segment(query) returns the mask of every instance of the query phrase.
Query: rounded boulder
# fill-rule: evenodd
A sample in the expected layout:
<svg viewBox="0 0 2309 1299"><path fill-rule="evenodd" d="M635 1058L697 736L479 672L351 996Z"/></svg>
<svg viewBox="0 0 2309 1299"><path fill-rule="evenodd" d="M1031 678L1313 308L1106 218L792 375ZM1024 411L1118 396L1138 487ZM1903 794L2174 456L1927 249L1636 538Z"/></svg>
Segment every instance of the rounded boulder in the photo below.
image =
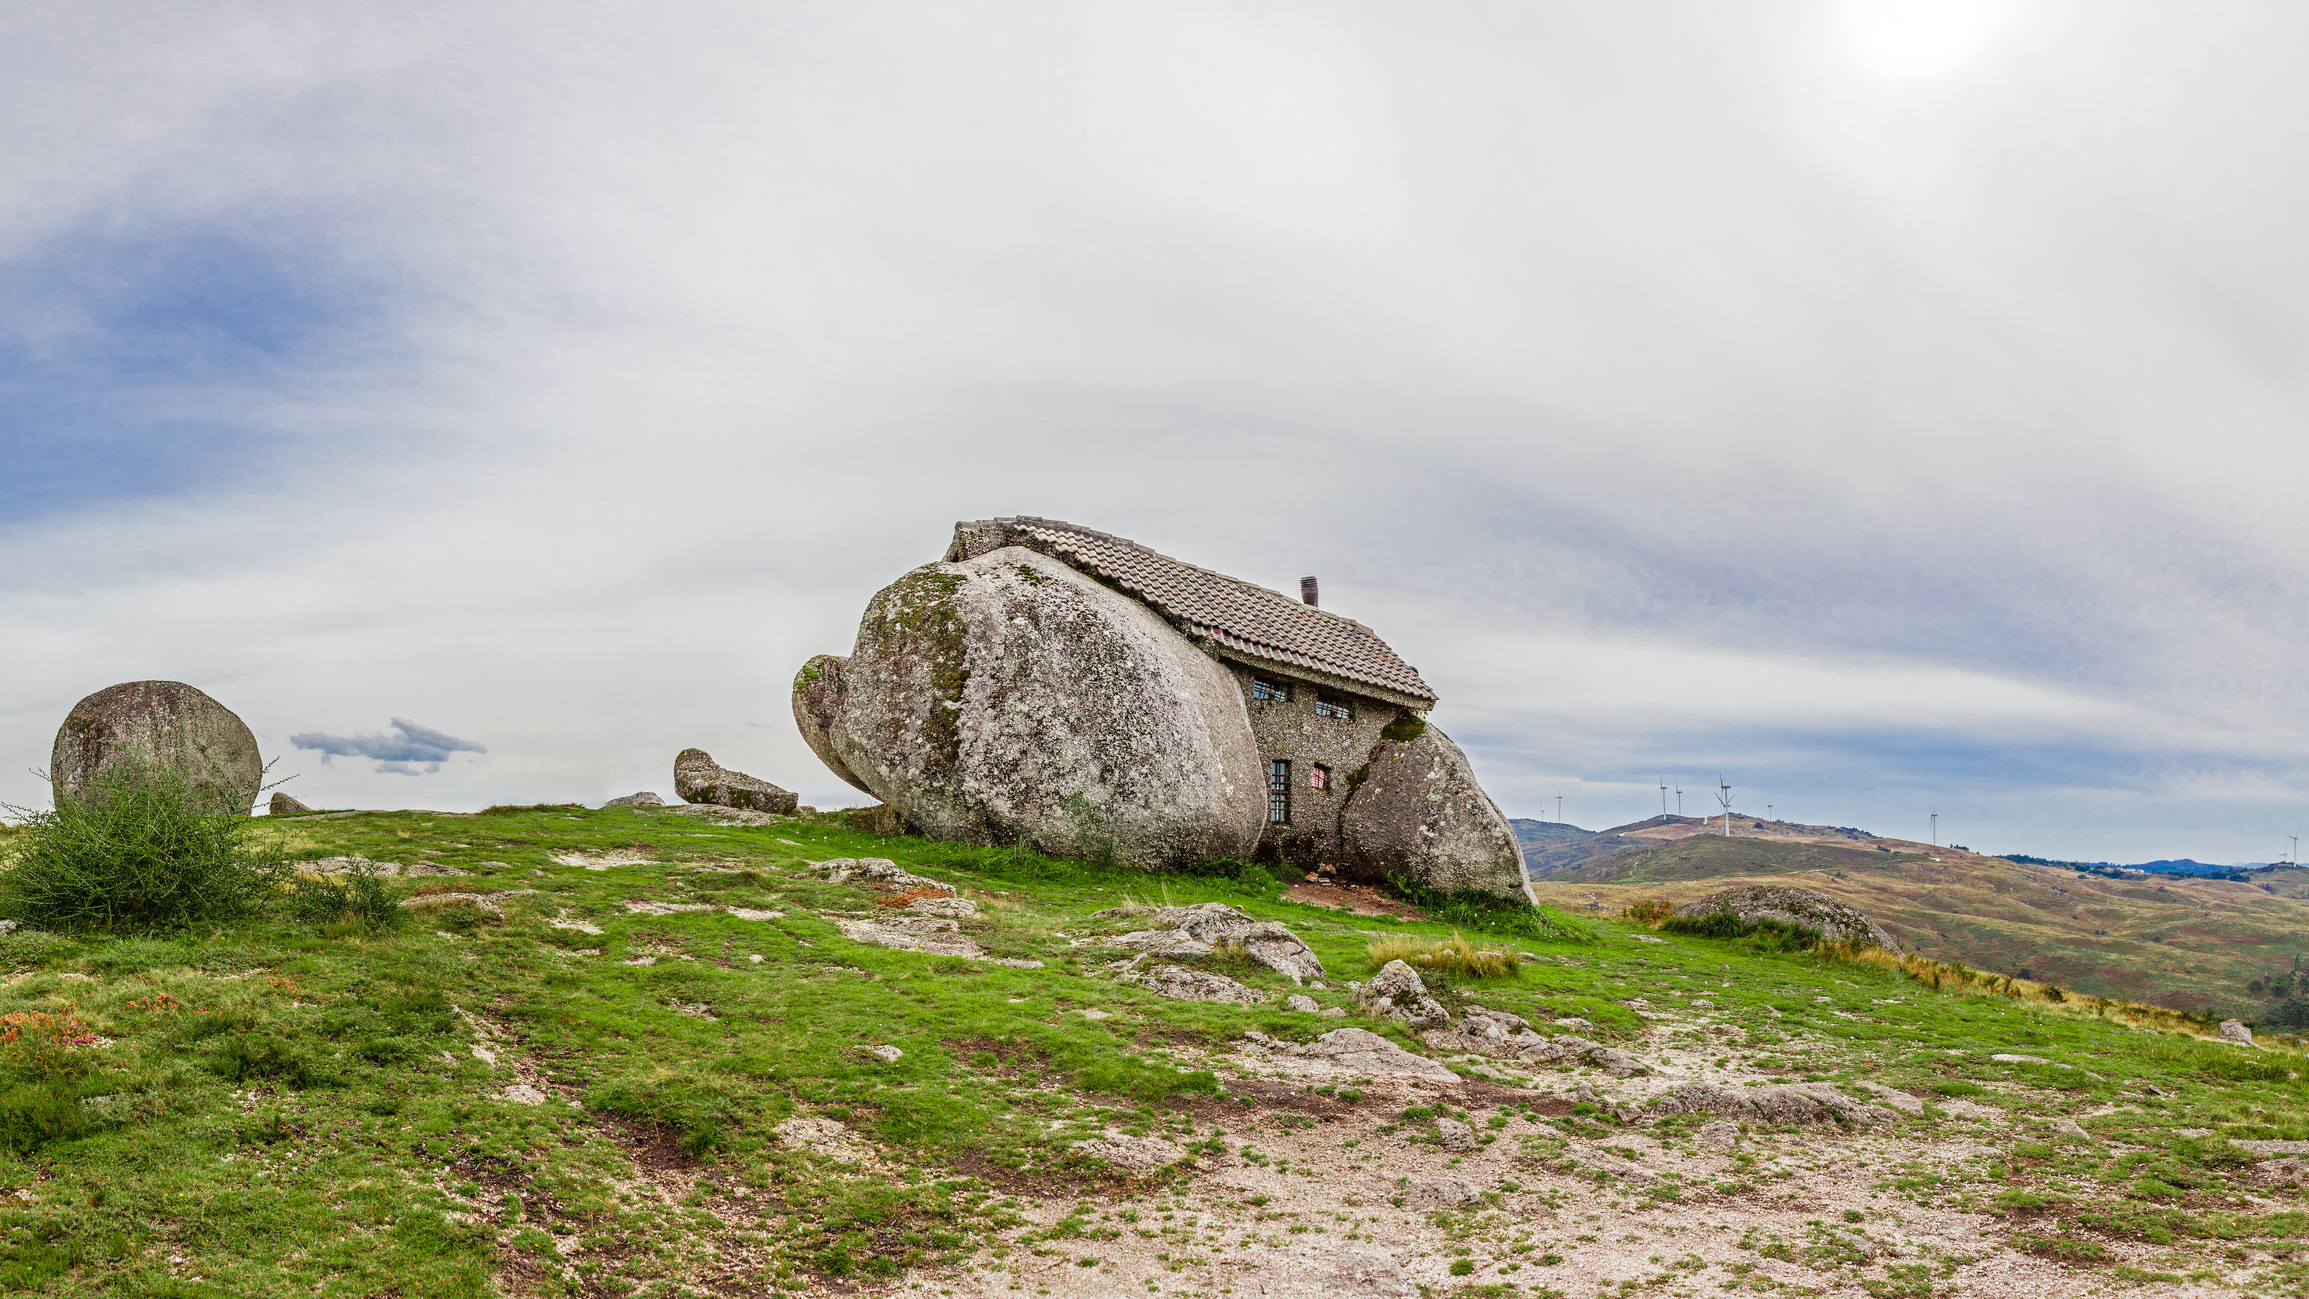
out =
<svg viewBox="0 0 2309 1299"><path fill-rule="evenodd" d="M173 772L198 796L231 810L247 814L255 802L262 784L264 767L254 735L237 715L197 688L171 681L137 681L112 686L79 700L61 725L52 748L49 774L58 803L86 796L102 774L128 765Z"/></svg>
<svg viewBox="0 0 2309 1299"><path fill-rule="evenodd" d="M1264 826L1265 804L1259 757L1236 679L1146 607L1037 552L1011 546L962 561L924 565L879 592L866 610L851 657L814 660L795 683L796 720L833 769L886 803L906 828L929 837L990 845L1027 844L1053 856L1115 859L1156 869L1250 855Z"/></svg>
<svg viewBox="0 0 2309 1299"><path fill-rule="evenodd" d="M1675 918L1693 919L1723 913L1748 926L1769 920L1818 932L1828 941L1901 950L1892 934L1855 907L1810 889L1777 885L1748 885L1722 890L1674 909Z"/></svg>
<svg viewBox="0 0 2309 1299"><path fill-rule="evenodd" d="M1511 826L1477 780L1463 752L1440 729L1428 724L1412 739L1379 743L1341 813L1341 838L1345 873L1374 881L1402 875L1441 892L1479 892L1531 902L1521 851Z"/></svg>

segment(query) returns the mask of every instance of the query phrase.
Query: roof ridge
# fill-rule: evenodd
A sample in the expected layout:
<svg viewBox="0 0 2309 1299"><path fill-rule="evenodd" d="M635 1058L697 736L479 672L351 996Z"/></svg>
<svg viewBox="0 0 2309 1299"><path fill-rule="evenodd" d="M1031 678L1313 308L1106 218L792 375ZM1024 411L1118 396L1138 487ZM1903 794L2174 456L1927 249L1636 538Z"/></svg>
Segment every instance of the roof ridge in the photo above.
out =
<svg viewBox="0 0 2309 1299"><path fill-rule="evenodd" d="M1038 549L1132 596L1204 643L1205 649L1251 664L1294 665L1316 677L1354 684L1400 705L1425 709L1435 703L1435 692L1374 630L1358 621L1293 598L1283 592L1172 557L1132 539L1060 520L1021 515L958 523L954 557L983 552L980 548L1019 543Z"/></svg>
<svg viewBox="0 0 2309 1299"><path fill-rule="evenodd" d="M1182 560L1132 539L1063 521L1032 516L1010 516L993 520L999 523L1015 523L1036 525L1084 534L1127 545L1176 565L1273 598L1294 610L1327 618L1369 632L1370 628L1356 620L1316 605L1310 605L1279 590Z"/></svg>

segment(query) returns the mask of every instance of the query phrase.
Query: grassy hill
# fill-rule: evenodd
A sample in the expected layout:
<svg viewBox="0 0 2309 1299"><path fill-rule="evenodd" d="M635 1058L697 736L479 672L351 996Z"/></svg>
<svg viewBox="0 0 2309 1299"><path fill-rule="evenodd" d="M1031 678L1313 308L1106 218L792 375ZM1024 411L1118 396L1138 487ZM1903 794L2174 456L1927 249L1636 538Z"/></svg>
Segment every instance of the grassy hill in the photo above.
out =
<svg viewBox="0 0 2309 1299"><path fill-rule="evenodd" d="M1429 1059L1445 1054L1351 998L1377 940L1446 939L1454 926L1329 912L1254 887L858 833L836 816L740 827L671 811L551 807L476 814L390 813L286 821L296 855L394 862L409 922L387 930L263 919L197 933L126 938L0 933L0 1291L61 1296L923 1295L1376 1294L1539 1297L1656 1290L2071 1293L2118 1280L2144 1294L2309 1294L2303 1197L2223 1138L2309 1138L2301 1057L2146 1031L2089 1008L1969 995L1874 965L1654 934L1614 921L1535 927L1513 911L1464 917L1479 944L1523 958L1500 977L1432 973L1430 991L1462 1017L1479 1004L1627 1050L1648 1073L1458 1057L1440 1079L1366 1068L1311 1072L1294 1048L1349 1026ZM1130 919L1096 913L1132 902L1221 902L1287 926L1321 956L1326 977L1302 989L1224 947L1196 962L1265 996L1258 1004L1175 1001L1119 977ZM820 862L885 857L975 904L961 931L1001 963L864 945L844 933L905 895L829 875ZM1891 1107L1874 1126L1785 1127L1647 1115L1652 1100L1691 1080L1737 1089L1806 1080ZM1654 891L1732 861L1688 840L1681 860L1652 857L1636 879L1549 888ZM1837 889L1924 866L1838 861ZM1132 1172L1127 1155L1151 1147L1182 1158Z"/></svg>
<svg viewBox="0 0 2309 1299"><path fill-rule="evenodd" d="M1534 885L1542 900L1577 909L1617 910L1636 898L1658 896L1681 902L1745 881L1796 882L1858 906L1924 955L2004 972L2021 973L2079 990L2202 1012L2260 1018L2268 1006L2246 990L2249 981L2285 969L2309 946L2309 872L2286 872L2245 883L2188 879L2120 880L2092 877L1905 841L1877 840L1865 848L1827 842L1704 834L1685 837L1551 874Z"/></svg>

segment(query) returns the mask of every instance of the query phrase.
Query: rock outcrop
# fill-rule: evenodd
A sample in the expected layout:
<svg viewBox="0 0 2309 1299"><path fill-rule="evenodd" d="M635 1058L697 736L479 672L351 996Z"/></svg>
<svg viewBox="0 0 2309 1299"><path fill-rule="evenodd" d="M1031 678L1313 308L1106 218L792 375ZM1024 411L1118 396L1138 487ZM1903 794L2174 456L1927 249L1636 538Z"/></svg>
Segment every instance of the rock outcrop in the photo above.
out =
<svg viewBox="0 0 2309 1299"><path fill-rule="evenodd" d="M657 807L665 805L664 800L653 792L643 791L607 800L603 807L630 806L628 807Z"/></svg>
<svg viewBox="0 0 2309 1299"><path fill-rule="evenodd" d="M1298 983L1325 973L1319 957L1296 935L1279 922L1260 922L1234 906L1214 902L1182 907L1124 907L1095 912L1094 916L1142 920L1151 927L1112 939L1116 946L1179 958L1209 956L1222 945L1238 946L1255 960Z"/></svg>
<svg viewBox="0 0 2309 1299"><path fill-rule="evenodd" d="M676 794L687 803L744 809L778 815L793 815L799 806L797 795L771 783L743 773L722 768L703 749L689 748L678 754L673 768Z"/></svg>
<svg viewBox="0 0 2309 1299"><path fill-rule="evenodd" d="M1255 1031L1244 1034L1244 1056L1285 1072L1318 1076L1349 1074L1375 1077L1404 1076L1456 1084L1459 1077L1441 1064L1408 1051L1385 1038L1364 1029L1342 1028L1325 1033L1309 1043L1288 1043Z"/></svg>
<svg viewBox="0 0 2309 1299"><path fill-rule="evenodd" d="M129 766L168 771L181 778L197 798L224 810L247 814L255 803L263 778L263 764L254 735L234 713L195 687L170 681L137 681L110 686L77 702L54 739L49 774L58 803L92 794L102 774Z"/></svg>
<svg viewBox="0 0 2309 1299"><path fill-rule="evenodd" d="M1745 925L1773 921L1816 931L1829 941L1899 950L1897 939L1856 908L1814 890L1778 885L1747 885L1717 892L1677 908L1672 915L1679 919L1698 919L1717 914L1729 915Z"/></svg>
<svg viewBox="0 0 2309 1299"><path fill-rule="evenodd" d="M1166 997L1181 1000L1257 1005L1268 1001L1267 995L1223 975L1176 965L1160 965L1129 978L1147 990Z"/></svg>
<svg viewBox="0 0 2309 1299"><path fill-rule="evenodd" d="M1892 1111L1850 1098L1829 1083L1809 1083L1733 1088L1705 1082L1688 1082L1677 1085L1645 1106L1642 1113L1649 1118L1684 1114L1704 1114L1770 1124L1813 1125L1836 1123L1864 1126L1897 1118Z"/></svg>
<svg viewBox="0 0 2309 1299"><path fill-rule="evenodd" d="M988 844L1026 843L1044 853L1161 868L1250 855L1265 821L1262 769L1236 679L1145 606L1036 551L1007 546L964 561L925 565L876 594L868 609L849 659L815 658L796 681L794 706L805 736L835 770L887 804L908 829L934 838Z"/></svg>
<svg viewBox="0 0 2309 1299"><path fill-rule="evenodd" d="M1415 1026L1448 1022L1451 1018L1446 1009L1429 996L1422 980L1410 965L1400 959L1388 961L1369 983L1349 985L1358 1001L1369 1013Z"/></svg>
<svg viewBox="0 0 2309 1299"><path fill-rule="evenodd" d="M1475 891L1531 902L1521 851L1511 826L1476 779L1464 753L1439 729L1429 724L1415 739L1379 743L1341 813L1340 834L1344 873L1374 881L1404 875L1442 892Z"/></svg>
<svg viewBox="0 0 2309 1299"><path fill-rule="evenodd" d="M276 791L271 797L268 807L268 814L275 816L294 816L311 814L314 809L284 792Z"/></svg>

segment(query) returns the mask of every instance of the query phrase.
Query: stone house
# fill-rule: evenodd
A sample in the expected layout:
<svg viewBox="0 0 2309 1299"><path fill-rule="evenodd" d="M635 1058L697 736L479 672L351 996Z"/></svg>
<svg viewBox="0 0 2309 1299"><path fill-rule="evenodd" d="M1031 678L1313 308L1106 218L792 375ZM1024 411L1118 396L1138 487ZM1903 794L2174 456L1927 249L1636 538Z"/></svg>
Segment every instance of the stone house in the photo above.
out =
<svg viewBox="0 0 2309 1299"><path fill-rule="evenodd" d="M1183 562L1123 538L1058 520L1014 517L959 522L944 557L898 578L870 601L850 656L818 655L794 679L794 713L800 733L833 772L886 805L875 821L932 837L991 844L1027 843L1052 855L1115 858L1161 870L1237 856L1368 879L1404 877L1434 888L1530 897L1513 832L1457 748L1425 715L1438 701L1426 682L1369 627L1319 608L1314 578L1304 580L1300 599Z"/></svg>
<svg viewBox="0 0 2309 1299"><path fill-rule="evenodd" d="M1302 578L1300 599L1170 557L1123 538L1064 522L1031 517L1013 517L958 523L946 562L966 561L1007 546L1025 547L1058 560L1147 606L1236 677L1260 758L1266 813L1256 858L1302 868L1337 865L1341 859L1340 816L1351 788L1363 781L1384 734L1401 740L1418 736L1438 698L1415 670L1364 624L1320 608L1317 578Z"/></svg>

